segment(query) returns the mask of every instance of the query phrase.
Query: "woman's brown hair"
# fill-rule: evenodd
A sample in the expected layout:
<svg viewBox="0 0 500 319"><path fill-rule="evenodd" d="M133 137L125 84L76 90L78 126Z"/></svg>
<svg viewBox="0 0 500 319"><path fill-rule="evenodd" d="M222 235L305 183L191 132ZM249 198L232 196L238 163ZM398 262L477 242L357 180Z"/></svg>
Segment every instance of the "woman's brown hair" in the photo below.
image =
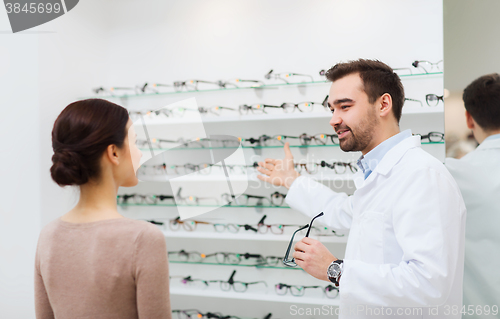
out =
<svg viewBox="0 0 500 319"><path fill-rule="evenodd" d="M98 179L101 173L100 160L108 146L114 144L119 148L123 148L127 132L127 123L129 119L128 111L124 108L111 102L101 99L88 99L71 103L62 111L56 120L52 132L52 145L54 153L52 160L53 164L50 170L52 179L60 186L75 185L82 185L93 179Z"/></svg>

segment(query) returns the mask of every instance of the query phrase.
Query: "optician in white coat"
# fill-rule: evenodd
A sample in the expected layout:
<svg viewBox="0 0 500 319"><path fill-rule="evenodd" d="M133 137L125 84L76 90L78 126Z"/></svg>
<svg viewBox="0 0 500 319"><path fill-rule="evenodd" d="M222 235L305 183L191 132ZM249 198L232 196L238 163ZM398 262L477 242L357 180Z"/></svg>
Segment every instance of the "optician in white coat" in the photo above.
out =
<svg viewBox="0 0 500 319"><path fill-rule="evenodd" d="M500 75L495 73L482 76L476 79L465 88L463 98L465 108L467 127L471 129L475 138L480 144L477 148L460 159L446 158L446 166L455 179L461 190L467 209L465 253L464 284L464 309L467 314L463 318L498 318L500 305L500 186Z"/></svg>
<svg viewBox="0 0 500 319"><path fill-rule="evenodd" d="M441 162L423 150L420 145L420 136L412 136L411 131L399 132L399 121L404 100L404 91L400 79L391 68L379 61L358 60L336 65L325 74L332 83L328 103L333 114L330 124L336 130L342 151L362 151L360 163L363 169L354 175L356 190L352 196L335 192L322 184L298 174L294 169L293 160L288 144L285 144L285 160L267 159L259 164L260 179L289 189L286 200L291 207L311 217L324 212L321 222L337 230L350 230L339 283L340 299L340 318L461 318L465 222L466 210L457 184ZM338 260L320 242L310 238L304 238L295 245L294 255L297 264L314 277L335 282L335 277L327 276L327 269Z"/></svg>
<svg viewBox="0 0 500 319"><path fill-rule="evenodd" d="M285 200L291 207L311 217L322 211L327 215L320 222L337 230L350 230L344 261L344 271L340 280L340 298L342 314L339 318L375 318L369 314L383 313L393 319L399 310L403 318L461 318L465 220L466 210L457 185L442 163L421 149L419 135L405 139L389 150L365 181L361 170L353 177L357 189L352 196L336 192L312 179L302 176L293 181ZM406 309L397 307L418 307L415 309ZM376 306L370 312L367 306Z"/></svg>
<svg viewBox="0 0 500 319"><path fill-rule="evenodd" d="M459 160L450 158L446 159L446 165L460 187L467 209L465 257L464 290L464 298L463 302L466 310L472 309L475 318L493 318L491 315L492 307L496 305L497 313L500 308L500 185L500 133L488 138L478 146L476 150L468 154ZM482 309L482 314L475 313L478 306ZM489 310L490 314L485 314L486 305Z"/></svg>

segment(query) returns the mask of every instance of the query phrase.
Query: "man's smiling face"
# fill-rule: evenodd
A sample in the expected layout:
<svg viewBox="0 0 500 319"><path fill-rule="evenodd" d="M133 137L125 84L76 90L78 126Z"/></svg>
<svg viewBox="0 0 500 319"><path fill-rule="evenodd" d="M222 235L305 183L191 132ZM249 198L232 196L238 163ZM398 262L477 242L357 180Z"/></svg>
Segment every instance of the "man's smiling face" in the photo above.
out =
<svg viewBox="0 0 500 319"><path fill-rule="evenodd" d="M376 110L376 104L378 100L373 104L369 103L368 95L364 91L363 82L358 73L353 73L334 81L331 86L328 101L329 107L333 114L330 123L338 135L341 149L346 152L353 151L362 151L370 148L375 130L379 123L379 119Z"/></svg>

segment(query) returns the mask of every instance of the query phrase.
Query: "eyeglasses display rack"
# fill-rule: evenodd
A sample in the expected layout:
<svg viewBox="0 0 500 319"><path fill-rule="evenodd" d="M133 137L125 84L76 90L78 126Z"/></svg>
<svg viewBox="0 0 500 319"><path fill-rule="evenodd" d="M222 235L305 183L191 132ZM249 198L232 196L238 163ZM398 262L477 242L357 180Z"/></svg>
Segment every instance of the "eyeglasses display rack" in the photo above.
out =
<svg viewBox="0 0 500 319"><path fill-rule="evenodd" d="M257 87L249 87L188 90L177 92L160 91L140 94L124 94L113 96L97 96L125 106L135 118L134 123L143 154L156 157L138 170L139 184L131 188L121 188L118 200L120 212L127 217L150 221L160 228L165 236L169 253L172 309L201 309L218 304L219 312L248 317L241 310L258 305L268 312L276 313L278 308L288 309L292 305L339 305L339 297L328 298L326 291L332 296L332 291L325 288L329 283L315 279L299 268L285 267L279 259L277 264L265 262L265 256L284 257L291 235L302 225L309 223L309 218L289 208L283 200L270 197L274 193L286 195L288 189L275 187L258 180L254 163L269 158L284 158L283 141L253 142L264 136L274 137L284 136L290 143L297 170L337 191L352 194L355 190L352 177L357 168L356 163L361 154L344 152L330 140L316 142L310 137L336 134L328 122L332 114L321 105L331 85L322 78L299 82L305 79L292 76L287 84L272 79ZM412 133L422 135L422 148L443 162L445 155L444 138L438 134L444 130L443 72L407 74L403 71L400 75L405 88L406 100L400 125L401 131L411 128ZM224 135L236 137L241 142L245 163L226 163L241 174L234 180L248 181L244 203L229 203L215 191L227 182L222 168L215 166L207 173L202 162L182 163L182 157L207 148L226 148L237 147L222 143L217 146L182 147L183 142L204 139L203 130L211 135ZM337 258L343 258L348 234L336 233L324 227L319 217L314 223L317 229L311 231L310 237L322 241ZM201 113L199 109L158 112L154 111L190 98L196 98L196 106L208 109L222 106L233 109ZM179 222L174 198L183 198L177 204L188 208L213 207L212 211L185 221ZM162 173L162 169L174 171L183 176L182 196L173 193ZM282 107L265 107L262 112L257 105L281 106L285 103L297 104L306 101L314 102L313 110L306 112L295 110L286 113ZM261 282L266 284L251 284L243 291L224 289L216 281L230 282L235 269L234 281L246 283ZM163 152L172 152L177 162L166 162L159 156ZM258 111L245 114L239 111L241 105L254 106ZM218 252L220 256L236 256L240 259L213 259ZM295 242L306 236L304 230L295 234ZM287 287L299 287L296 293L285 293ZM245 259L245 253L262 257ZM259 222L265 214L265 221L259 229ZM214 224L222 225L217 232ZM302 137L310 138L305 143Z"/></svg>

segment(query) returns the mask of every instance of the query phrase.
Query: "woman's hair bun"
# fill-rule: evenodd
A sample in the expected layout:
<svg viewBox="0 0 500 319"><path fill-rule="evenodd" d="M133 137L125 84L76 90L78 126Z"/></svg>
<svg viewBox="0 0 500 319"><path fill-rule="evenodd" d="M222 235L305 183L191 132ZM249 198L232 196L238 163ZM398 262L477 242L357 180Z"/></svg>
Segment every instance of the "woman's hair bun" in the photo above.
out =
<svg viewBox="0 0 500 319"><path fill-rule="evenodd" d="M123 147L127 132L127 124L129 120L128 111L123 107L102 99L88 99L71 103L62 111L56 120L52 132L52 145L54 153L52 160L53 164L50 170L52 179L60 186L75 185L82 185L92 180L97 181L101 175L101 158L109 145L115 145L119 148Z"/></svg>
<svg viewBox="0 0 500 319"><path fill-rule="evenodd" d="M52 179L60 186L75 185L80 185L84 184L88 182L89 178L86 167L84 167L85 163L83 156L75 152L67 150L61 150L55 152L52 158L53 165L50 170Z"/></svg>

